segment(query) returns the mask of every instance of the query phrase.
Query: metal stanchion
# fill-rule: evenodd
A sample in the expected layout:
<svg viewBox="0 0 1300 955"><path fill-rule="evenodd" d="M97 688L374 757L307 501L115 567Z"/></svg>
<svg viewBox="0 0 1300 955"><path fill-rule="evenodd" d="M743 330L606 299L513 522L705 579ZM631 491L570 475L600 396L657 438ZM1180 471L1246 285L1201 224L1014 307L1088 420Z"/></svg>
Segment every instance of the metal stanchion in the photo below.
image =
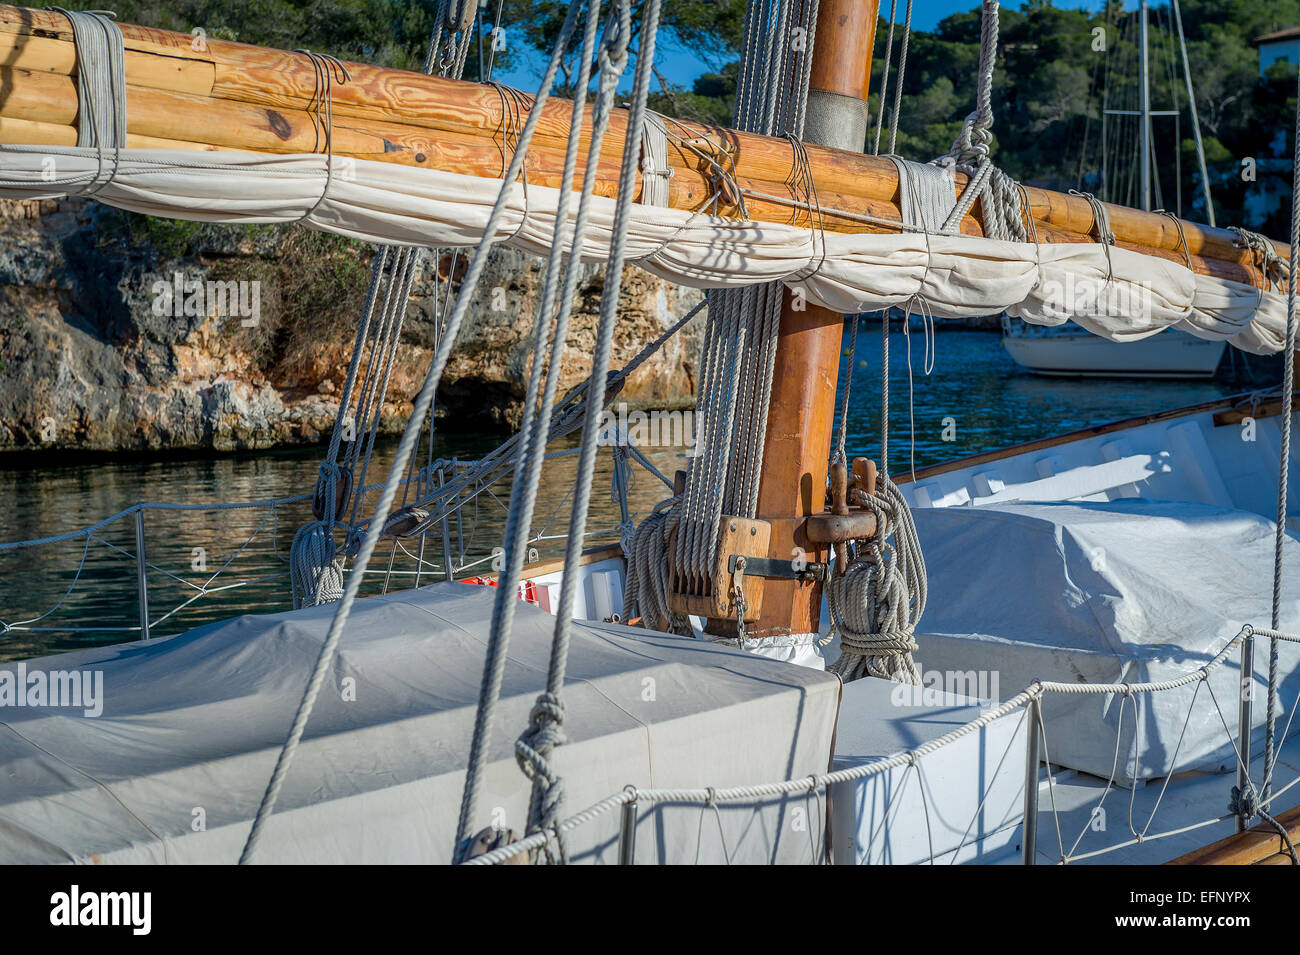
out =
<svg viewBox="0 0 1300 955"><path fill-rule="evenodd" d="M138 590L138 604L141 634L141 641L150 639L149 620L149 609L147 583L147 562L145 546L144 517L144 509L142 505L135 513L135 525Z"/></svg>
<svg viewBox="0 0 1300 955"><path fill-rule="evenodd" d="M1022 864L1035 865L1038 820L1039 770L1041 755L1040 721L1041 717L1041 700L1035 697L1029 703L1027 709L1028 726L1027 730L1022 850Z"/></svg>

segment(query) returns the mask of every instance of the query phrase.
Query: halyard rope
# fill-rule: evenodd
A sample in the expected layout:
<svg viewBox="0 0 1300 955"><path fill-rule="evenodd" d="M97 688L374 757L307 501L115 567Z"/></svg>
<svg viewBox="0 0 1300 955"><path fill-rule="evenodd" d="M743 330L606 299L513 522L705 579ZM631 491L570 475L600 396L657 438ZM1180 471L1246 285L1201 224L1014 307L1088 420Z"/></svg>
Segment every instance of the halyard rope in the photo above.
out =
<svg viewBox="0 0 1300 955"><path fill-rule="evenodd" d="M1300 243L1300 138L1296 138L1293 165L1293 186L1289 270L1287 281L1287 324L1283 377L1280 452L1271 615L1271 627L1275 632L1281 625L1281 612L1283 561L1288 505L1288 483L1292 430L1297 325L1296 302L1300 270L1298 247ZM1277 828L1282 828L1264 813L1270 806L1270 789L1276 759L1275 734L1279 671L1279 640L1270 637L1264 776L1261 788L1261 814ZM1298 99L1295 126L1296 136L1300 137L1300 99ZM1269 254L1275 256L1271 242L1264 240ZM1298 93L1300 97L1300 74L1298 74ZM1288 843L1293 860L1297 857Z"/></svg>
<svg viewBox="0 0 1300 955"><path fill-rule="evenodd" d="M520 148L512 157L510 169L487 220L483 234L471 258L446 329L414 405L376 509L378 515L387 514L392 505L402 474L418 440L442 375L470 305L472 295L486 265L487 254L495 243L494 236L508 206L514 180L522 169L524 158L559 70L559 62L574 31L580 2L573 0L541 83L534 109L530 112L520 137ZM383 520L373 520L365 533L356 561L292 723L240 857L240 864L250 862L259 838L274 807L337 647L369 562L383 528Z"/></svg>

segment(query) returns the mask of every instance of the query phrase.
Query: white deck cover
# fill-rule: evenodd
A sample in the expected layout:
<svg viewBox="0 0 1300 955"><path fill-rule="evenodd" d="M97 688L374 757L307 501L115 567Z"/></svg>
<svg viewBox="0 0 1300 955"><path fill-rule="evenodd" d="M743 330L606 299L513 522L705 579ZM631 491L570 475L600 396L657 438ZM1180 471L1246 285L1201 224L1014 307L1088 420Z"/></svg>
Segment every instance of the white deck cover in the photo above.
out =
<svg viewBox="0 0 1300 955"><path fill-rule="evenodd" d="M1004 701L1036 679L1074 683L1146 682L1171 680L1206 664L1246 623L1267 627L1270 621L1274 524L1252 513L1204 504L1123 499L1096 503L1010 503L972 507L918 508L914 514L929 573L929 600L918 630L918 662L926 673L981 673L985 684L995 675ZM1043 704L1048 754L1054 764L1106 777L1161 777L1176 768L1232 769L1234 756L1210 691L1234 735L1237 728L1239 653L1237 649L1200 689L1180 750L1174 758L1195 685L1141 697L1136 743L1133 704L1127 704L1116 765L1116 732L1120 721L1121 697L1048 694ZM1300 626L1300 541L1291 533L1286 541L1282 631L1295 633ZM1281 732L1300 687L1300 646L1281 644ZM1265 715L1268 643L1259 639L1255 653L1254 712L1257 742Z"/></svg>
<svg viewBox="0 0 1300 955"><path fill-rule="evenodd" d="M280 614L242 617L165 639L58 655L26 663L27 672L76 669L103 672L103 713L93 719L74 709L0 707L0 863L113 862L233 863L237 857L335 608L328 606ZM358 601L255 861L283 863L447 862L452 845L493 597L489 588L442 584ZM711 644L618 626L575 622L565 695L567 744L557 750L556 763L566 785L565 814L576 812L629 784L659 787L729 786L806 775L828 768L840 690L837 678ZM742 808L703 812L697 807L643 808L638 829L637 862L689 862L700 861L723 861L723 842L731 862L807 861L814 845L805 826L791 825L789 806L769 802L758 814ZM529 789L513 758L513 744L545 679L554 616L522 604L517 615L476 826L494 821L522 831ZM570 847L577 861L616 861L617 810L572 834Z"/></svg>

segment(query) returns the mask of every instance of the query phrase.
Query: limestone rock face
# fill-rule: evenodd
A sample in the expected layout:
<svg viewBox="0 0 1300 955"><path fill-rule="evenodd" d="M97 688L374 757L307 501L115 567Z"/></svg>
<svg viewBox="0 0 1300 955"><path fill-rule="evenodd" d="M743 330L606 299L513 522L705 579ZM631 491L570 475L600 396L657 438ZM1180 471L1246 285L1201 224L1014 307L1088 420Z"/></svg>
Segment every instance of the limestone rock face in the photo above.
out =
<svg viewBox="0 0 1300 955"><path fill-rule="evenodd" d="M326 441L335 417L369 276L369 247L304 230L275 227L237 228L149 219L73 199L0 204L0 450L49 449L124 450L245 450ZM442 381L437 408L443 431L505 431L518 422L532 355L530 323L541 293L542 262L500 248L492 253ZM450 280L453 295L468 252L430 257L416 279L382 419L385 432L400 432L433 353ZM700 299L699 291L677 288L631 266L625 273L613 365L620 367ZM637 407L681 407L693 405L702 318L696 319L631 378L619 399ZM562 364L561 392L586 378L594 345L603 270L584 267Z"/></svg>

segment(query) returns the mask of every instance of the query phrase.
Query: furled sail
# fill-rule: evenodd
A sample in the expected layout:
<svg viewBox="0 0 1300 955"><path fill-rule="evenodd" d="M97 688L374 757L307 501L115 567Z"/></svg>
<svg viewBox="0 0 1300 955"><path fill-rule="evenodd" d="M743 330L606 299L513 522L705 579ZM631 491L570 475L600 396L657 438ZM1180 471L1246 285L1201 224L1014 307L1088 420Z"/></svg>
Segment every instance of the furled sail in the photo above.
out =
<svg viewBox="0 0 1300 955"><path fill-rule="evenodd" d="M0 197L17 199L83 194L115 206L153 215L231 223L293 223L382 243L449 248L477 244L500 190L512 138L531 103L513 91L211 40L196 45L189 36L95 20L100 30L75 33L66 14L0 6L0 39L6 95L0 99ZM1034 324L1057 325L1071 320L1113 341L1137 340L1171 327L1262 355L1282 350L1286 332L1285 246L1256 237L1037 190L1021 189L1030 242L988 238L978 205L950 227L925 215L925 201L910 202L927 167L664 119L642 142L641 185L629 232L628 259L670 282L716 289L781 280L812 303L843 312L863 312L912 303L949 318L1010 312ZM567 132L566 103L547 111L521 180L510 185L496 240L536 255L550 248L557 202L554 138ZM614 210L611 178L598 180L583 257L607 260ZM605 141L612 170L623 147L616 127ZM949 172L946 188L957 195L966 183L963 174Z"/></svg>

